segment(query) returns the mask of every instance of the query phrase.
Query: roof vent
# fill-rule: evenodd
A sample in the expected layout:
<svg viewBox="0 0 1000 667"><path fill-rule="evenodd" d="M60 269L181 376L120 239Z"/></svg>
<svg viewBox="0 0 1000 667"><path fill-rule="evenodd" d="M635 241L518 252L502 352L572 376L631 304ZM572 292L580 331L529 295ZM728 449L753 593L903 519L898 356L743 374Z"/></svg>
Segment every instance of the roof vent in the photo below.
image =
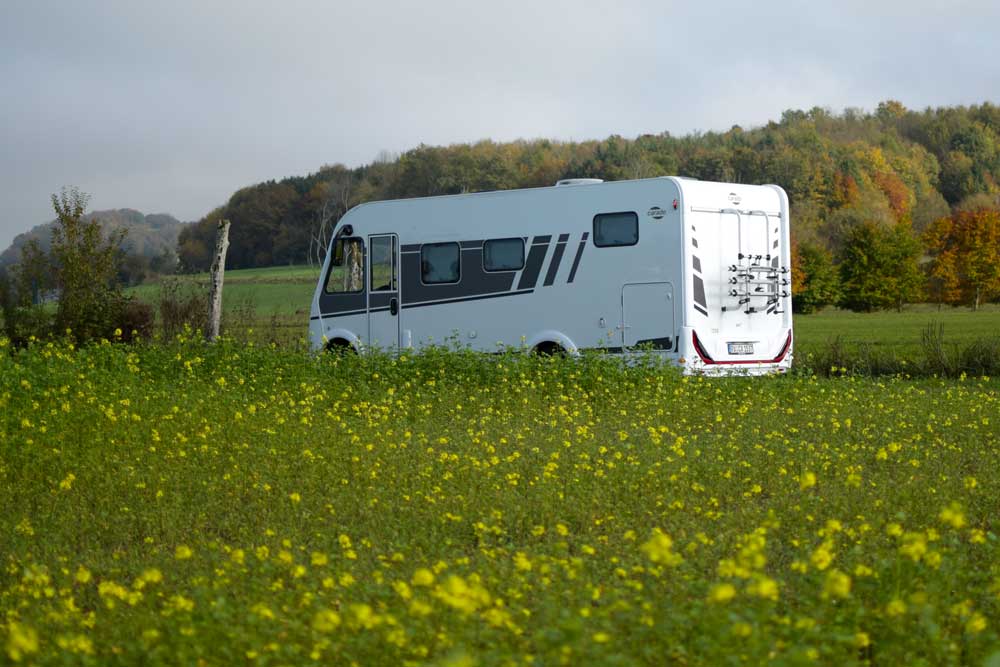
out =
<svg viewBox="0 0 1000 667"><path fill-rule="evenodd" d="M593 178L572 178L568 179L564 179L557 181L555 185L556 187L582 185L595 184L604 183L603 179Z"/></svg>

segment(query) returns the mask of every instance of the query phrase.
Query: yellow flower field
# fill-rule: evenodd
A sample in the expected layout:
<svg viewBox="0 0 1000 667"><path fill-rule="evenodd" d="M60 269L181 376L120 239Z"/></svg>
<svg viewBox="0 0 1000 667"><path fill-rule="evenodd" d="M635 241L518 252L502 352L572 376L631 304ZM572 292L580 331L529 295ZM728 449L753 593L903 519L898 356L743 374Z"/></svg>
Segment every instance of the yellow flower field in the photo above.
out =
<svg viewBox="0 0 1000 667"><path fill-rule="evenodd" d="M403 357L314 357L295 351L182 341L158 347L38 345L0 358L0 664L443 665L996 664L1000 659L1000 477L1000 382L994 379L931 380L789 377L754 379L683 378L651 362L624 365L614 358L552 359L439 351Z"/></svg>

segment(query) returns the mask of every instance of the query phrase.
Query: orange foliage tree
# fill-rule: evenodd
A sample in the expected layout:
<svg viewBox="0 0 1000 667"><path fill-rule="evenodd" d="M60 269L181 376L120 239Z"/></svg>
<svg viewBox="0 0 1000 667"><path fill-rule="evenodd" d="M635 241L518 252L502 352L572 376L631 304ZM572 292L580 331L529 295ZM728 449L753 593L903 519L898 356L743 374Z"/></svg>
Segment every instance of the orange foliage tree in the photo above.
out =
<svg viewBox="0 0 1000 667"><path fill-rule="evenodd" d="M1000 296L1000 211L989 207L970 211L958 211L951 216L937 220L925 232L924 239L932 260L929 273L931 293L941 302L955 304L971 304L976 311L982 301Z"/></svg>

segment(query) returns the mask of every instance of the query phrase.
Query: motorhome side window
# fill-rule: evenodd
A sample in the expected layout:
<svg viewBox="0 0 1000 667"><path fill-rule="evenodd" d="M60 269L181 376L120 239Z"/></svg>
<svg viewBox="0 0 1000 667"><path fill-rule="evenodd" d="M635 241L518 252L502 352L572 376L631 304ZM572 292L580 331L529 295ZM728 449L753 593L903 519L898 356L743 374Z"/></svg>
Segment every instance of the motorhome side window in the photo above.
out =
<svg viewBox="0 0 1000 667"><path fill-rule="evenodd" d="M485 271L516 271L524 268L524 240L519 238L488 240L484 242L483 251L483 266Z"/></svg>
<svg viewBox="0 0 1000 667"><path fill-rule="evenodd" d="M599 247L631 246L638 243L639 230L638 225L638 215L634 212L620 212L595 215L593 220L594 236L594 244Z"/></svg>
<svg viewBox="0 0 1000 667"><path fill-rule="evenodd" d="M325 288L326 293L357 293L363 291L364 283L364 250L361 238L340 238L335 243L331 260Z"/></svg>
<svg viewBox="0 0 1000 667"><path fill-rule="evenodd" d="M457 283L460 278L460 247L458 243L436 243L421 245L421 269L422 281L427 284Z"/></svg>

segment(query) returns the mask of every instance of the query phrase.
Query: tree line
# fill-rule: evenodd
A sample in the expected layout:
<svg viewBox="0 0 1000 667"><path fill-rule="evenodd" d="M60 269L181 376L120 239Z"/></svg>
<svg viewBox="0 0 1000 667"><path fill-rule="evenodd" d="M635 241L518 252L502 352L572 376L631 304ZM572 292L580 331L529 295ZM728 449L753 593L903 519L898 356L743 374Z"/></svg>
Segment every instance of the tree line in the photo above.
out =
<svg viewBox="0 0 1000 667"><path fill-rule="evenodd" d="M775 183L785 188L791 199L797 310L807 312L831 303L862 310L891 307L918 300L976 304L1000 297L1000 277L986 267L1000 265L1000 250L995 242L1000 185L1000 107L990 104L910 111L897 101L885 101L873 113L850 109L838 114L819 108L785 111L780 120L761 127L675 137L666 132L628 139L615 135L601 141L565 142L544 140L420 146L397 156L384 154L362 167L325 166L313 174L257 184L235 192L228 202L181 232L177 252L182 271L206 271L218 219L232 220L231 268L322 262L334 223L349 208L365 201L552 185L562 177L589 177L616 180L678 174L701 179L745 183ZM977 261L962 259L974 250Z"/></svg>

